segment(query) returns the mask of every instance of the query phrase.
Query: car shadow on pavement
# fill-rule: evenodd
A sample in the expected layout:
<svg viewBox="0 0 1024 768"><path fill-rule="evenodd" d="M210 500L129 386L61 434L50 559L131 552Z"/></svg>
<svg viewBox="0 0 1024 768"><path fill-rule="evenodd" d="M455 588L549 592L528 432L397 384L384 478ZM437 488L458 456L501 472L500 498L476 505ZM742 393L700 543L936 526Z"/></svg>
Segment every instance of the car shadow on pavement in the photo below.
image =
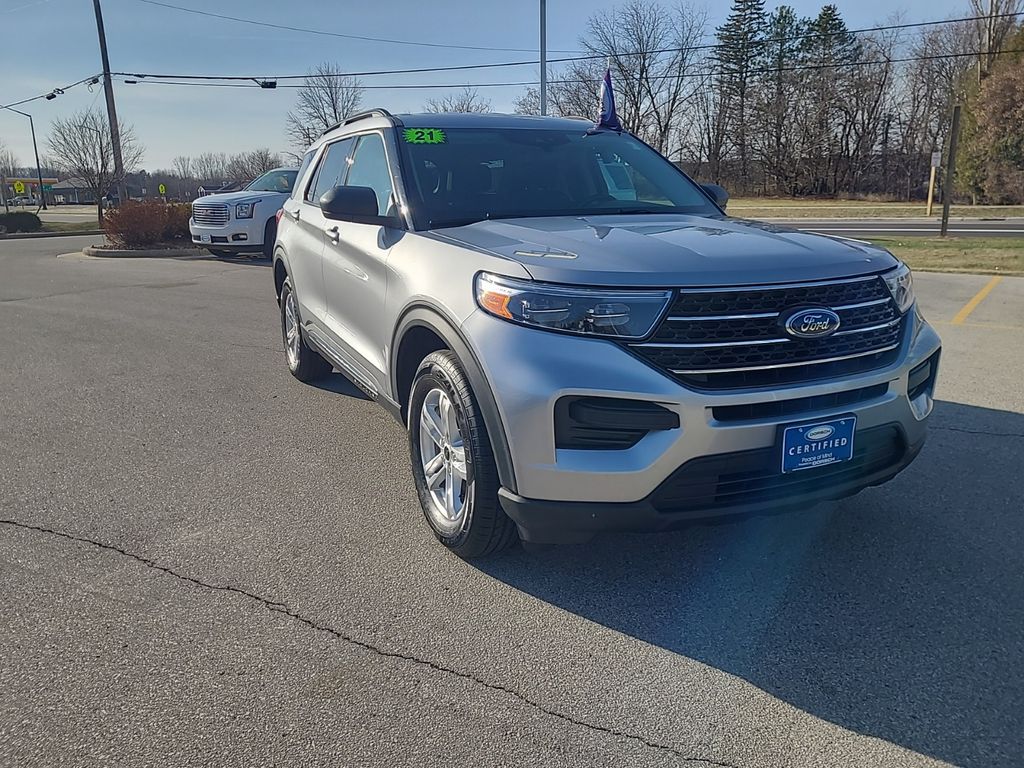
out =
<svg viewBox="0 0 1024 768"><path fill-rule="evenodd" d="M736 675L798 708L843 727L961 765L1016 765L1024 751L1024 532L1024 415L943 402L937 404L928 443L916 463L890 483L846 500L795 513L691 527L668 534L604 535L587 545L530 552L517 549L477 567L509 585L600 624Z"/></svg>
<svg viewBox="0 0 1024 768"><path fill-rule="evenodd" d="M371 398L361 390L356 387L345 375L333 371L332 373L309 382L309 385L325 391L331 392L360 400L370 400Z"/></svg>

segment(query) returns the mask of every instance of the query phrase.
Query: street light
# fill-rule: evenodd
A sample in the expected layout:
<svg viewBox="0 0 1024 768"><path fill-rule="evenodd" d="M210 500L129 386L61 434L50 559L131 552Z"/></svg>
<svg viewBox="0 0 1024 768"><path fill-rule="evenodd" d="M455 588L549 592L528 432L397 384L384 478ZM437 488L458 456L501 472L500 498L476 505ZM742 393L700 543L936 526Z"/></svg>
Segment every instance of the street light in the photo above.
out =
<svg viewBox="0 0 1024 768"><path fill-rule="evenodd" d="M20 111L11 107L4 107L2 108L28 118L30 123L30 127L35 158L41 205L41 210L47 210L45 195L43 188L43 181L40 164L33 119L31 115Z"/></svg>

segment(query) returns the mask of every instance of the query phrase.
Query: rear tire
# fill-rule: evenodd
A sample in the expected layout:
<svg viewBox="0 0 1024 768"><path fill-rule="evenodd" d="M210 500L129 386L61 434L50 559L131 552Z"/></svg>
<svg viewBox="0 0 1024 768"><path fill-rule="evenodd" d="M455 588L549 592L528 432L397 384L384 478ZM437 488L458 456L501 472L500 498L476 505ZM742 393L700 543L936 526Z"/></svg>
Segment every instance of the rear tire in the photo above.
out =
<svg viewBox="0 0 1024 768"><path fill-rule="evenodd" d="M427 523L439 541L460 557L467 559L485 556L509 547L518 540L517 528L501 507L498 497L499 481L489 436L474 395L456 355L447 349L429 354L421 363L414 379L408 410L410 451L414 482Z"/></svg>
<svg viewBox="0 0 1024 768"><path fill-rule="evenodd" d="M286 277L282 286L280 298L281 326L287 365L293 376L302 382L310 382L322 378L332 371L333 366L308 345L302 333L298 302L290 278Z"/></svg>

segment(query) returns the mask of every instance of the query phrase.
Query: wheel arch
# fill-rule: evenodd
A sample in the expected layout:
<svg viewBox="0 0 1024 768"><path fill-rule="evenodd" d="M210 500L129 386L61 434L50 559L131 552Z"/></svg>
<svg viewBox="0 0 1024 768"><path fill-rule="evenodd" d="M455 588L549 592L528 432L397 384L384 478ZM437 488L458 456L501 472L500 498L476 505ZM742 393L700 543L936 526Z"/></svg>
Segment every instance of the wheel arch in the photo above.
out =
<svg viewBox="0 0 1024 768"><path fill-rule="evenodd" d="M408 307L397 322L391 346L390 389L399 407L403 423L408 425L408 403L412 380L421 361L428 353L447 348L457 356L468 378L485 424L502 486L514 492L516 488L514 468L504 426L493 393L477 357L454 321L448 318L442 309L423 302Z"/></svg>

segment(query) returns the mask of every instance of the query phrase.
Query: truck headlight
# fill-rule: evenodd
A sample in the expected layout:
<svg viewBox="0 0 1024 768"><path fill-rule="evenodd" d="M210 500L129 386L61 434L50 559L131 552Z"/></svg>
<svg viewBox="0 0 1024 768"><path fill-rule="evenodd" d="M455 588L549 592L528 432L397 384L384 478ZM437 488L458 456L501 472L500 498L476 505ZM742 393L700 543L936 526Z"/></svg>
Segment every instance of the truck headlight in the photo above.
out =
<svg viewBox="0 0 1024 768"><path fill-rule="evenodd" d="M915 299L913 289L913 284L911 271L906 265L901 263L897 268L882 275L898 307L901 314L906 312L913 306Z"/></svg>
<svg viewBox="0 0 1024 768"><path fill-rule="evenodd" d="M252 202L245 202L236 204L235 209L235 219L252 219L256 202Z"/></svg>
<svg viewBox="0 0 1024 768"><path fill-rule="evenodd" d="M626 339L640 339L649 335L661 318L673 295L671 290L629 290L580 288L522 280L481 273L476 278L476 297L478 305L486 312L509 321L529 326L578 334L615 337Z"/></svg>

